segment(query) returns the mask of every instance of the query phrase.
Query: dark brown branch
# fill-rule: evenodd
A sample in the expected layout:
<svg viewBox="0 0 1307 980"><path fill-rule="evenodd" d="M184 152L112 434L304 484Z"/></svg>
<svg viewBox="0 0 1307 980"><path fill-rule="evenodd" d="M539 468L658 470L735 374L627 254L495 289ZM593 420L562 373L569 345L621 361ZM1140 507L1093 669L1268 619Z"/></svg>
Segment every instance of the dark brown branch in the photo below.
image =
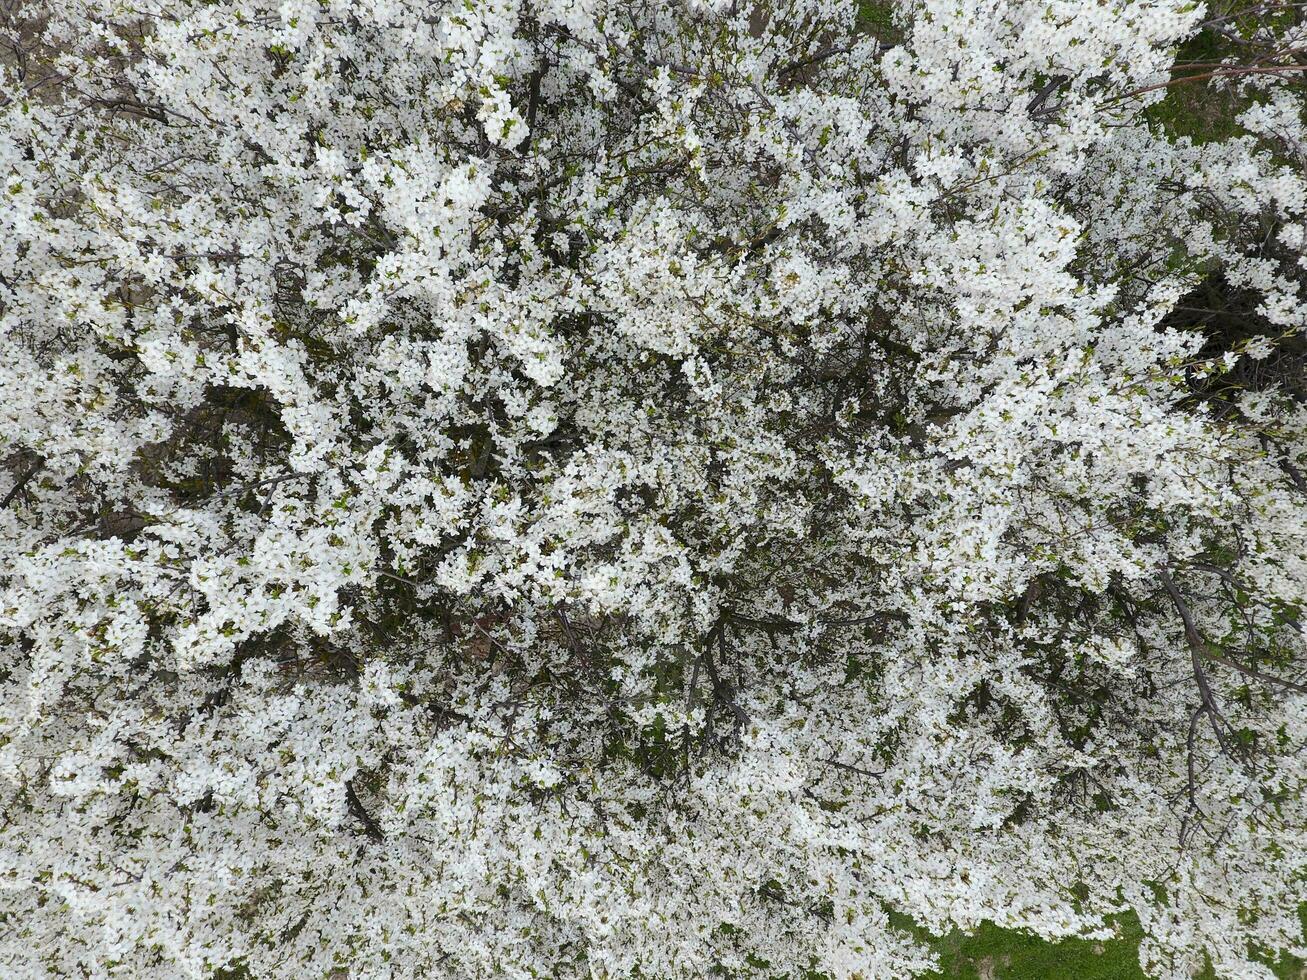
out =
<svg viewBox="0 0 1307 980"><path fill-rule="evenodd" d="M531 72L528 82L528 101L525 121L527 129L527 135L519 151L524 154L528 152L536 134L536 120L540 97L541 84L545 71L545 65Z"/></svg>
<svg viewBox="0 0 1307 980"><path fill-rule="evenodd" d="M16 482L0 503L0 510L7 508L43 466L45 460L37 460Z"/></svg>
<svg viewBox="0 0 1307 980"><path fill-rule="evenodd" d="M1068 79L1063 74L1052 77L1033 97L1027 106L1027 114L1035 115L1040 113L1044 104Z"/></svg>
<svg viewBox="0 0 1307 980"><path fill-rule="evenodd" d="M707 635L702 661L708 674L716 701L730 710L735 719L736 735L751 722L747 713L735 700L735 692L730 683L721 677L713 657L712 648L715 639L724 664L726 657L726 618L724 615Z"/></svg>
<svg viewBox="0 0 1307 980"><path fill-rule="evenodd" d="M1233 749L1221 727L1226 723L1221 713L1207 678L1202 659L1208 652L1207 644L1198 629L1191 611L1180 594L1166 568L1161 566L1158 572L1160 581L1181 617L1187 641L1190 648L1193 673L1198 687L1203 708L1208 716L1219 745L1226 754L1233 755Z"/></svg>
<svg viewBox="0 0 1307 980"><path fill-rule="evenodd" d="M1277 685L1296 692L1307 694L1307 685L1298 683L1266 673L1239 663L1227 657L1213 654L1209 652L1208 656L1213 661L1229 667L1243 674L1271 684Z"/></svg>
<svg viewBox="0 0 1307 980"><path fill-rule="evenodd" d="M776 74L782 76L790 74L838 55L850 52L854 48L852 44L826 47L804 58L796 60L780 68Z"/></svg>
<svg viewBox="0 0 1307 980"><path fill-rule="evenodd" d="M1307 70L1307 65L1282 65L1280 66L1252 67L1219 69L1194 75L1189 75L1137 89L1106 100L1102 105L1106 106L1158 90L1170 88L1189 83L1219 78L1236 77L1253 74L1274 74Z"/></svg>
<svg viewBox="0 0 1307 980"><path fill-rule="evenodd" d="M385 841L385 834L363 805L357 794L352 779L345 783L347 802L351 813L362 825L367 836L374 841L379 843Z"/></svg>
<svg viewBox="0 0 1307 980"><path fill-rule="evenodd" d="M823 760L818 760L820 764L837 768L863 775L875 778L881 778L884 774L884 770L878 772L861 768L847 763L843 763L832 759L827 759Z"/></svg>

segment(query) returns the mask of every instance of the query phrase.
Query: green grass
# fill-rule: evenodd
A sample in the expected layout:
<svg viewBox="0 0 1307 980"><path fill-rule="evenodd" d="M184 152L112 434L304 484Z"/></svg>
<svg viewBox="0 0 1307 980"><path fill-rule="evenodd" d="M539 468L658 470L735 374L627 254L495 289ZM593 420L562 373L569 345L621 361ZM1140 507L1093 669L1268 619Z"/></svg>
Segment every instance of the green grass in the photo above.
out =
<svg viewBox="0 0 1307 980"><path fill-rule="evenodd" d="M1249 101L1228 91L1214 90L1206 79L1190 82L1179 82L1168 89L1164 99L1146 109L1144 115L1154 126L1159 127L1171 138L1188 137L1195 143L1218 142L1239 135L1241 130L1234 120L1238 113L1248 106ZM1177 50L1176 65L1209 64L1217 62L1233 53L1232 44L1209 29L1204 29ZM1201 69L1181 69L1174 74L1175 79L1202 74Z"/></svg>
<svg viewBox="0 0 1307 980"><path fill-rule="evenodd" d="M1123 940L1101 943L1073 939L1052 943L1024 934L1002 929L987 923L972 936L952 936L938 942L937 949L941 956L941 969L930 980L983 980L989 978L1010 980L1146 980L1138 964L1137 945Z"/></svg>
<svg viewBox="0 0 1307 980"><path fill-rule="evenodd" d="M1122 917L1119 923L1120 938L1104 942L1075 939L1050 942L1030 934L1001 928L987 922L971 935L955 931L944 937L932 936L906 916L891 912L891 923L925 943L940 957L940 970L926 975L925 980L1147 980L1138 962L1138 945L1144 934L1133 914ZM1282 957L1278 960L1266 960L1279 980L1304 980L1307 976L1307 963L1294 957ZM1210 967L1197 976L1194 980L1222 980Z"/></svg>
<svg viewBox="0 0 1307 980"><path fill-rule="evenodd" d="M860 31L872 35L883 43L896 43L902 40L902 31L894 21L895 3L891 0L859 0L858 6L857 26Z"/></svg>
<svg viewBox="0 0 1307 980"><path fill-rule="evenodd" d="M1104 942L1070 939L1054 943L1026 933L1004 929L987 922L971 935L955 931L942 938L931 936L903 916L891 914L891 922L925 942L940 956L940 970L927 976L929 980L1147 980L1138 963L1138 945L1142 932L1133 917L1122 921L1122 939Z"/></svg>

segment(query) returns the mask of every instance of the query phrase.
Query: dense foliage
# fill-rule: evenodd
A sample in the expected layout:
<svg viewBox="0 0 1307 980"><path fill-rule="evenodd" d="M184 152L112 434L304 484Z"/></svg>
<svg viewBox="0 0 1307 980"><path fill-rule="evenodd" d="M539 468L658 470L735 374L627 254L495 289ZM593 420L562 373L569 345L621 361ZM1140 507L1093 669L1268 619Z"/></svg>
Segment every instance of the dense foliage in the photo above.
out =
<svg viewBox="0 0 1307 980"><path fill-rule="evenodd" d="M1266 957L1306 953L1297 910L1306 897L1307 448L1304 51L1301 5L1267 5L1238 17L1184 0L916 0L867 20L846 0L8 0L0 33L0 540L0 975L7 977L360 977L912 977L934 961L905 919L937 934L987 921L1050 938L1108 939L1123 915L1142 928L1141 965L1153 977L1267 977ZM1165 99L1180 85L1232 107L1220 138L1195 138L1168 124ZM1178 49L1203 36L1235 52L1172 77Z"/></svg>

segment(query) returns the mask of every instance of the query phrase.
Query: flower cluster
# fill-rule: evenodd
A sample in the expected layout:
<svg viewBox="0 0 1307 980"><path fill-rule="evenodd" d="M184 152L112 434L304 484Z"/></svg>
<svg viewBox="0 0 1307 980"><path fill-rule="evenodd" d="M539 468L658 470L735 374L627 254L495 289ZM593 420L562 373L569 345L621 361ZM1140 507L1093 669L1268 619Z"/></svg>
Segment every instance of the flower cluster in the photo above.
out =
<svg viewBox="0 0 1307 980"><path fill-rule="evenodd" d="M1127 914L1143 925L1142 964L1152 977L1269 977L1268 956L1307 953L1297 909L1307 898L1307 381L1307 141L1299 27L1271 18L1252 38L1262 60L1173 79L1178 46L1230 26L1187 0L907 0L867 20L849 0L17 0L0 18L0 894L0 974L6 977L914 977L935 965L899 914L938 934L988 921L1044 936L1107 939ZM1176 134L1162 111L1175 84L1208 84L1236 106L1218 139Z"/></svg>

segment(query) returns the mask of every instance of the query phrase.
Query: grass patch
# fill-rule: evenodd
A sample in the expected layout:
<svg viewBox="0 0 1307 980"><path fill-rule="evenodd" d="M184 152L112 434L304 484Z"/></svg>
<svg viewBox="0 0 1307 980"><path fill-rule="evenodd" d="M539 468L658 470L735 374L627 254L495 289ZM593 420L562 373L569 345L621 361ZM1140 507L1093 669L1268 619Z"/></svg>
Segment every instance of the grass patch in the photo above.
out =
<svg viewBox="0 0 1307 980"><path fill-rule="evenodd" d="M940 957L940 970L925 976L930 980L1148 980L1138 964L1138 945L1143 933L1133 915L1122 918L1121 938L1104 942L1076 939L1049 942L1031 934L1001 928L987 921L970 936L956 930L944 937L932 936L905 916L891 913L891 923L926 943Z"/></svg>
<svg viewBox="0 0 1307 980"><path fill-rule="evenodd" d="M859 0L857 5L858 11L856 23L858 31L871 35L881 42L887 44L900 43L903 39L903 31L895 20L896 5L890 0Z"/></svg>
<svg viewBox="0 0 1307 980"><path fill-rule="evenodd" d="M1219 90L1211 87L1208 79L1171 85L1164 99L1144 110L1145 118L1155 127L1160 128L1173 140L1179 137L1187 137L1197 144L1222 141L1238 135L1241 131L1234 118L1249 105L1249 100L1238 96L1228 88ZM1214 64L1231 55L1233 46L1213 30L1205 28L1183 45L1177 53L1174 79L1203 73L1204 69L1185 67Z"/></svg>
<svg viewBox="0 0 1307 980"><path fill-rule="evenodd" d="M890 923L925 944L939 956L940 970L923 976L923 980L1148 980L1139 965L1138 948L1144 934L1133 912L1118 919L1119 938L1104 942L1071 938L1053 943L1028 933L1001 928L987 921L972 935L955 930L943 938L934 936L902 914L890 912ZM1280 980L1307 980L1307 962L1291 956L1282 956L1277 959L1259 957ZM1195 980L1223 980L1209 965Z"/></svg>

